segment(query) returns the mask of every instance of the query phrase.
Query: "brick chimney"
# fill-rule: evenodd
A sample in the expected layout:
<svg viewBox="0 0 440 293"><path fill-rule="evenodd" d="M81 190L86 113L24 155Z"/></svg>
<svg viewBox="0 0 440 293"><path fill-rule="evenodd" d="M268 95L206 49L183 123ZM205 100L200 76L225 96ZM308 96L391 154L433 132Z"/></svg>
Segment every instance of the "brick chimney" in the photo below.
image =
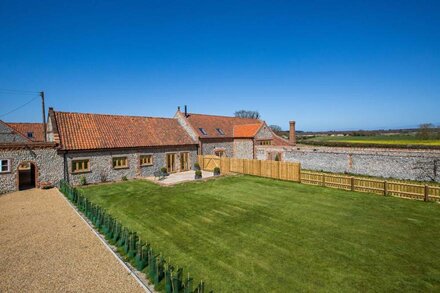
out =
<svg viewBox="0 0 440 293"><path fill-rule="evenodd" d="M297 122L293 121L290 121L289 124L290 124L289 133L289 141L292 145L296 145L296 140L295 127L295 123Z"/></svg>

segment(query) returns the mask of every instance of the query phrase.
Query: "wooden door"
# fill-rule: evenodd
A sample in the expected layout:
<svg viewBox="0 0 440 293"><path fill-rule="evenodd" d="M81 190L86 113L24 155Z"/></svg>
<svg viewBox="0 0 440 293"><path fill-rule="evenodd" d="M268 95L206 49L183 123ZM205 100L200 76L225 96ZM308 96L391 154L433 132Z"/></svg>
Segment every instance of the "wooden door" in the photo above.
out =
<svg viewBox="0 0 440 293"><path fill-rule="evenodd" d="M170 154L166 154L166 159L167 169L168 173L171 173L176 172L176 154L174 153L168 153Z"/></svg>
<svg viewBox="0 0 440 293"><path fill-rule="evenodd" d="M185 153L180 153L180 171L188 171L190 169L189 160L189 153L187 152L183 152Z"/></svg>

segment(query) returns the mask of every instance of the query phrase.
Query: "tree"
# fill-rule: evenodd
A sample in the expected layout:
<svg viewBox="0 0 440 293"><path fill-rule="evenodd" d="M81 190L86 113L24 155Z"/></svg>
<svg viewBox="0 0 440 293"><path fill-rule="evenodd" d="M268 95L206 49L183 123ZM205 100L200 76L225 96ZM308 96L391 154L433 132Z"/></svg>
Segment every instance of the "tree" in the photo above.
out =
<svg viewBox="0 0 440 293"><path fill-rule="evenodd" d="M418 129L417 136L418 138L426 140L431 138L433 134L433 130L434 126L432 123L424 123L419 126L419 131Z"/></svg>
<svg viewBox="0 0 440 293"><path fill-rule="evenodd" d="M440 180L440 159L435 159L431 160L426 160L417 162L415 167L413 169L418 171L417 178L417 179L422 180L427 180L435 182L436 181Z"/></svg>
<svg viewBox="0 0 440 293"><path fill-rule="evenodd" d="M282 130L283 129L279 126L277 125L270 125L269 127L275 132L281 132Z"/></svg>
<svg viewBox="0 0 440 293"><path fill-rule="evenodd" d="M261 117L258 111L242 110L238 110L240 111L236 111L234 114L235 117L246 118L260 119Z"/></svg>

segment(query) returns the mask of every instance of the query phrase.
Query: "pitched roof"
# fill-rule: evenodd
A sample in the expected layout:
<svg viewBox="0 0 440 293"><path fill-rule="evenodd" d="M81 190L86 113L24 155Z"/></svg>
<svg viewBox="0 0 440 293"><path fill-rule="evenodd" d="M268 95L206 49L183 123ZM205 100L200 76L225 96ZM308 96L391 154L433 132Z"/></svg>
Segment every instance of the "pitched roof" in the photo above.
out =
<svg viewBox="0 0 440 293"><path fill-rule="evenodd" d="M253 138L257 133L263 124L262 122L259 123L251 124L235 125L233 128L233 133L234 137L239 138Z"/></svg>
<svg viewBox="0 0 440 293"><path fill-rule="evenodd" d="M196 144L181 126L176 119L170 118L159 118L135 116L112 115L62 112L54 111L62 149L69 150L81 150L104 149L121 148L163 146L192 145Z"/></svg>
<svg viewBox="0 0 440 293"><path fill-rule="evenodd" d="M272 145L275 146L293 146L293 144L289 143L291 142L281 137L274 133L273 132Z"/></svg>
<svg viewBox="0 0 440 293"><path fill-rule="evenodd" d="M32 141L39 142L43 142L44 140L44 134L43 123L6 123L13 129ZM28 133L32 133L32 137L28 137Z"/></svg>
<svg viewBox="0 0 440 293"><path fill-rule="evenodd" d="M189 113L187 119L190 124L199 136L201 138L234 138L234 126L238 125L251 124L260 124L263 122L259 119L245 118L234 117L224 116L219 116L199 114ZM217 129L217 128L221 130L224 134L223 136ZM202 133L201 128L207 133L206 135Z"/></svg>

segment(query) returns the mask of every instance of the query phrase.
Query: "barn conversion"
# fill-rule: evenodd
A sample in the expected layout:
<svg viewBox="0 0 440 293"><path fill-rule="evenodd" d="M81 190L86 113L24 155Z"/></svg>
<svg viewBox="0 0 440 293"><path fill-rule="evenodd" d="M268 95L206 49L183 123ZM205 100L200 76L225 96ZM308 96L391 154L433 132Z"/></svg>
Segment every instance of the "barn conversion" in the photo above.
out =
<svg viewBox="0 0 440 293"><path fill-rule="evenodd" d="M165 167L169 173L191 170L197 159L197 154L211 154L221 156L244 158L256 158L256 149L268 146L277 146L292 145L289 141L279 137L262 120L233 117L188 113L185 106L185 111L181 112L179 107L173 118L167 118L64 112L49 108L47 123L7 123L0 120L0 193L36 187L55 185L62 179L78 185L81 181L93 183L152 176L156 172ZM268 159L275 157L268 153Z"/></svg>

